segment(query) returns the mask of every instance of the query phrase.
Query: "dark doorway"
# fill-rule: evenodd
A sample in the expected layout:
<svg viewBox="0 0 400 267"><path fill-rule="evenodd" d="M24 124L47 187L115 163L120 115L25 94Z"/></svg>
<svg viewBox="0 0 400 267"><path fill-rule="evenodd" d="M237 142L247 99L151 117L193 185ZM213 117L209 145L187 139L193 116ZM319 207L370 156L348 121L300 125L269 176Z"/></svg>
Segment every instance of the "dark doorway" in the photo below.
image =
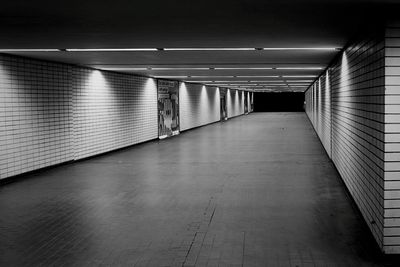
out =
<svg viewBox="0 0 400 267"><path fill-rule="evenodd" d="M278 93L254 92L254 112L295 112L304 111L303 107L305 98L304 97L304 93L300 92L286 92Z"/></svg>

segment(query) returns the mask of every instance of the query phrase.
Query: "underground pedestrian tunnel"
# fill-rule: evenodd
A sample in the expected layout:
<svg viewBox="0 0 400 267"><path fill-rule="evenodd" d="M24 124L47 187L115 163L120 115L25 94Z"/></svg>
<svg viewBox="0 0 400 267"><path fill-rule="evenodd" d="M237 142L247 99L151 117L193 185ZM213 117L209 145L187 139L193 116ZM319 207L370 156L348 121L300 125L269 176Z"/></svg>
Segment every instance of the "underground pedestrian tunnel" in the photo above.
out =
<svg viewBox="0 0 400 267"><path fill-rule="evenodd" d="M398 18L399 5L395 1L331 0L324 2L310 0L292 1L157 1L149 2L115 1L64 1L56 2L40 1L5 1L0 11L0 208L0 266L360 266L400 266L400 238L400 22Z"/></svg>

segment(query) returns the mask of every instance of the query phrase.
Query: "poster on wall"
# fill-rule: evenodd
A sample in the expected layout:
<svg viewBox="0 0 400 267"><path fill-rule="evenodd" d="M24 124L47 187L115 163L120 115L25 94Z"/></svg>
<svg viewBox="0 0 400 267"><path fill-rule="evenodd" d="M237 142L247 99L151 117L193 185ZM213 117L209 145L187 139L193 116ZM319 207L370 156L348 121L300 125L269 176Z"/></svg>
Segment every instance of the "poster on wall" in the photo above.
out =
<svg viewBox="0 0 400 267"><path fill-rule="evenodd" d="M157 84L158 94L158 114L159 134L159 138L162 139L175 135L179 134L179 82L175 81L158 80Z"/></svg>
<svg viewBox="0 0 400 267"><path fill-rule="evenodd" d="M247 114L249 113L248 100L248 92L246 91L244 91L244 113Z"/></svg>
<svg viewBox="0 0 400 267"><path fill-rule="evenodd" d="M223 88L219 88L220 94L220 120L223 121L227 120L228 119L227 112L227 89Z"/></svg>

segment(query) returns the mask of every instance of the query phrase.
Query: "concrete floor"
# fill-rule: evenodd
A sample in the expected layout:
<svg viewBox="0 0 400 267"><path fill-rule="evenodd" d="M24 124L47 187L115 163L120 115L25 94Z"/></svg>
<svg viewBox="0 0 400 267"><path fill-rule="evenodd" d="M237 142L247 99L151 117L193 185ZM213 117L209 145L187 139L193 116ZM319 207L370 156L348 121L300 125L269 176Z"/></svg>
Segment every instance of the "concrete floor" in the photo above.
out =
<svg viewBox="0 0 400 267"><path fill-rule="evenodd" d="M91 159L46 170L0 188L0 266L41 265L93 266L102 265L125 266L343 266L399 266L399 258L382 256L376 244L349 196L304 113L257 113L194 130L166 140L151 142Z"/></svg>

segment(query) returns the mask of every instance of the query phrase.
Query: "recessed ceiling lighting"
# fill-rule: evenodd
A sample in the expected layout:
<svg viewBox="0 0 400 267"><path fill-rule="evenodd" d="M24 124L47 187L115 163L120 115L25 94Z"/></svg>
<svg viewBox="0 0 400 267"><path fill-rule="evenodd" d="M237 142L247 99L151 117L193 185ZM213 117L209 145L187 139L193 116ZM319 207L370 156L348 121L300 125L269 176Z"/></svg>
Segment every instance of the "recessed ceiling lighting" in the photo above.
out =
<svg viewBox="0 0 400 267"><path fill-rule="evenodd" d="M269 47L265 48L262 48L262 50L282 51L289 50L308 50L325 51L336 51L340 50L340 48L332 47L273 47Z"/></svg>
<svg viewBox="0 0 400 267"><path fill-rule="evenodd" d="M195 75L189 76L164 75L162 76L156 76L154 77L163 78L185 78L183 77L192 78L277 78L281 77L277 75L269 76L218 76L220 75L212 76L207 76L209 75L203 76L199 76Z"/></svg>
<svg viewBox="0 0 400 267"><path fill-rule="evenodd" d="M171 67L153 67L155 68L151 68L151 70L209 70L209 68L199 67L175 67L177 68Z"/></svg>
<svg viewBox="0 0 400 267"><path fill-rule="evenodd" d="M216 67L213 69L218 70L270 70L274 68L270 67Z"/></svg>
<svg viewBox="0 0 400 267"><path fill-rule="evenodd" d="M214 81L207 80L209 81L204 81L190 80L185 80L185 82L194 83L211 83Z"/></svg>
<svg viewBox="0 0 400 267"><path fill-rule="evenodd" d="M109 70L116 70L135 71L150 71L169 70L209 70L209 68L191 67L173 68L175 67L103 67L100 69Z"/></svg>
<svg viewBox="0 0 400 267"><path fill-rule="evenodd" d="M69 48L64 50L71 52L141 52L154 51L158 51L158 49L156 48Z"/></svg>
<svg viewBox="0 0 400 267"><path fill-rule="evenodd" d="M287 80L285 81L290 83L291 82L297 82L306 83L310 83L314 81L315 80Z"/></svg>
<svg viewBox="0 0 400 267"><path fill-rule="evenodd" d="M281 76L277 75L273 75L271 76L235 76L238 78L264 78L262 77L269 78L278 78Z"/></svg>
<svg viewBox="0 0 400 267"><path fill-rule="evenodd" d="M162 50L167 51L249 51L258 50L255 48L165 48Z"/></svg>
<svg viewBox="0 0 400 267"><path fill-rule="evenodd" d="M0 49L0 52L58 52L63 51L60 49Z"/></svg>
<svg viewBox="0 0 400 267"><path fill-rule="evenodd" d="M275 69L280 70L321 70L324 68L320 67L278 67Z"/></svg>
<svg viewBox="0 0 400 267"><path fill-rule="evenodd" d="M283 75L280 77L287 78L310 78L319 77L316 75Z"/></svg>
<svg viewBox="0 0 400 267"><path fill-rule="evenodd" d="M156 78L187 78L191 76L189 76L153 76Z"/></svg>

